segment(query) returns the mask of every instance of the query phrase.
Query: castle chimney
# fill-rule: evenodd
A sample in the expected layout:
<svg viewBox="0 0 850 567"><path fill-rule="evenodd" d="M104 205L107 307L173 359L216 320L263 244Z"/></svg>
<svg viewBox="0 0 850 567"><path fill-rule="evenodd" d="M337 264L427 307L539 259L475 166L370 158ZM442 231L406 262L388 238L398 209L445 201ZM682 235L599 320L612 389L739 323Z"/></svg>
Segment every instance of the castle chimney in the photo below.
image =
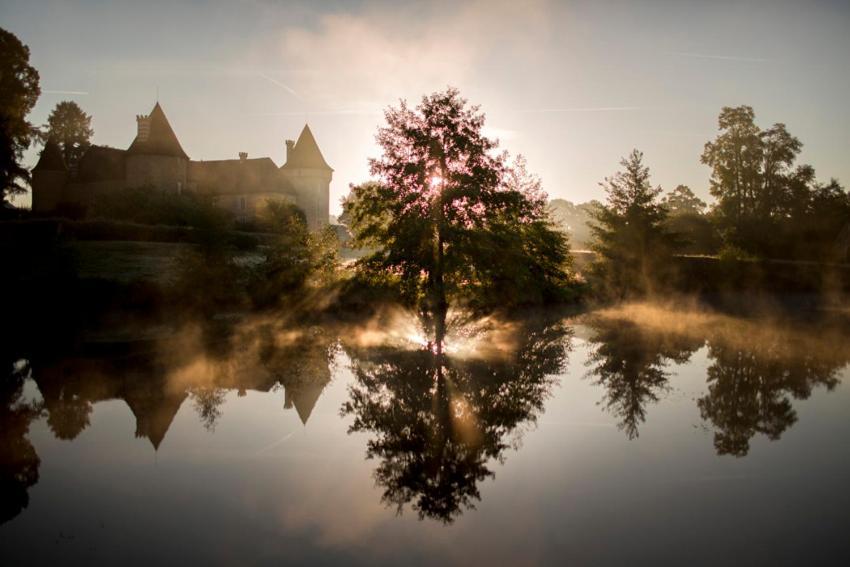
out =
<svg viewBox="0 0 850 567"><path fill-rule="evenodd" d="M289 161L290 155L292 150L293 150L295 143L293 140L286 140L286 157L287 161Z"/></svg>
<svg viewBox="0 0 850 567"><path fill-rule="evenodd" d="M246 152L239 152L239 158L241 162L242 162L246 161L248 157L248 153Z"/></svg>
<svg viewBox="0 0 850 567"><path fill-rule="evenodd" d="M151 122L149 116L139 115L136 116L137 122L137 139L141 142L147 141L149 137L150 133L150 128Z"/></svg>

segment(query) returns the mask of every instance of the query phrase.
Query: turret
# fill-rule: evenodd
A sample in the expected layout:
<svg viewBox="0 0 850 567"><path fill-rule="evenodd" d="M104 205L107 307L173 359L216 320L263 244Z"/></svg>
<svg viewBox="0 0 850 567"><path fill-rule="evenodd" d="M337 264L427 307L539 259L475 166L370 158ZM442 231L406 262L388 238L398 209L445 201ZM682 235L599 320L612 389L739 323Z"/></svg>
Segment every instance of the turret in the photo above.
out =
<svg viewBox="0 0 850 567"><path fill-rule="evenodd" d="M181 192L186 185L189 158L183 149L158 101L149 115L137 115L137 135L127 151L126 170L126 186L131 187L149 187L164 191Z"/></svg>
<svg viewBox="0 0 850 567"><path fill-rule="evenodd" d="M286 163L281 167L281 171L295 192L297 205L301 208L306 217L309 230L318 230L328 225L329 219L329 185L332 178L333 169L326 162L308 125L305 125L297 141L293 143L290 139L286 141Z"/></svg>
<svg viewBox="0 0 850 567"><path fill-rule="evenodd" d="M64 161L61 150L54 140L50 139L46 143L42 151L38 162L32 170L32 211L42 213L55 211L58 205L63 201L65 189L68 181L68 170Z"/></svg>

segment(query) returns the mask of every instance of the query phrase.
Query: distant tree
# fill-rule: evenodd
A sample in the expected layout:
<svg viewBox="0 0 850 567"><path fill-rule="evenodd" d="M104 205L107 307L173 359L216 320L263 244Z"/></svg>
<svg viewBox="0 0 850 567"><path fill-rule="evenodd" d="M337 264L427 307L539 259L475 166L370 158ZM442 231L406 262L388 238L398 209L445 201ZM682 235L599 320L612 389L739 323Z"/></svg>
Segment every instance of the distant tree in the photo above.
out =
<svg viewBox="0 0 850 567"><path fill-rule="evenodd" d="M575 204L565 199L554 199L549 202L550 214L555 224L569 235L570 241L574 247L585 248L589 246L592 240L592 235L590 225L592 221L594 212L602 204L595 200L585 203Z"/></svg>
<svg viewBox="0 0 850 567"><path fill-rule="evenodd" d="M385 112L387 124L376 135L384 156L371 161L371 171L378 181L354 186L343 207L358 246L376 249L358 263L361 269L397 273L408 298L419 301L426 310L445 310L449 299L516 298L535 302L554 298L567 282L569 257L566 237L554 229L545 211L545 197L537 180L528 174L522 161L510 166L504 154L495 154L496 144L481 133L485 116L463 99L455 88L425 96L415 110L403 103Z"/></svg>
<svg viewBox="0 0 850 567"><path fill-rule="evenodd" d="M29 49L13 34L0 27L0 201L5 201L9 196L26 191L25 185L29 180L29 173L20 163L24 149L28 148L36 131L26 118L40 95L39 74L29 63Z"/></svg>
<svg viewBox="0 0 850 567"><path fill-rule="evenodd" d="M48 117L48 122L43 128L42 136L43 140L52 139L57 143L62 151L65 162L69 169L75 169L81 157L90 146L90 140L93 133L91 126L91 116L85 113L75 101L63 101L58 103Z"/></svg>
<svg viewBox="0 0 850 567"><path fill-rule="evenodd" d="M707 206L705 202L698 198L688 186L684 185L678 185L675 189L669 192L662 201L669 214L672 216L684 214L702 214L705 210Z"/></svg>
<svg viewBox="0 0 850 567"><path fill-rule="evenodd" d="M684 185L679 185L662 199L662 204L668 213L668 217L664 224L666 229L677 236L681 243L681 252L696 254L711 254L716 253L719 246L719 238L713 216L705 213L707 207L706 203L697 197L690 188Z"/></svg>
<svg viewBox="0 0 850 567"><path fill-rule="evenodd" d="M621 163L623 170L604 180L601 184L607 195L607 203L597 210L592 228L595 239L592 248L598 255L592 271L604 291L615 296L648 292L664 280L670 263L669 258L677 244L677 240L663 227L667 214L659 199L661 188L653 188L650 183L650 169L643 164L643 153L634 149Z"/></svg>

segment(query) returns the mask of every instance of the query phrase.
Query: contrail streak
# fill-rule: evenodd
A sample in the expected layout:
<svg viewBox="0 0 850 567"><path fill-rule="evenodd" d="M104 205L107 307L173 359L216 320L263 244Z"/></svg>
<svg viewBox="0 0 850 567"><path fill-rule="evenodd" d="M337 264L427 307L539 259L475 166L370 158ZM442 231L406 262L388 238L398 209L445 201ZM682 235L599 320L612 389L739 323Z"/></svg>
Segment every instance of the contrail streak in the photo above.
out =
<svg viewBox="0 0 850 567"><path fill-rule="evenodd" d="M85 91L58 90L45 90L40 91L44 94L56 94L79 95L88 95L89 93Z"/></svg>
<svg viewBox="0 0 850 567"><path fill-rule="evenodd" d="M259 76L265 79L273 84L282 88L294 96L301 100L303 100L301 96L293 89L287 85L269 76L262 73L258 73Z"/></svg>
<svg viewBox="0 0 850 567"><path fill-rule="evenodd" d="M704 54L688 52L674 52L675 55L694 58L743 62L758 63L763 63L768 61L767 59L727 55Z"/></svg>

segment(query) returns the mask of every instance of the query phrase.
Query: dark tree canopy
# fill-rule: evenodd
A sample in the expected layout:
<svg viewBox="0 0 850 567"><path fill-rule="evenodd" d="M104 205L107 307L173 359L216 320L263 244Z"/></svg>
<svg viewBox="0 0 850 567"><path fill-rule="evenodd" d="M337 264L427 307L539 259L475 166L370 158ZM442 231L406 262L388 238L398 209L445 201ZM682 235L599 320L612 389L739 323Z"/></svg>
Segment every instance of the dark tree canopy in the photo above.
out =
<svg viewBox="0 0 850 567"><path fill-rule="evenodd" d="M93 133L91 126L91 116L86 114L75 101L62 101L52 110L48 118L48 123L44 126L42 136L46 140L51 139L59 145L66 165L73 171L81 158L90 145L90 140Z"/></svg>
<svg viewBox="0 0 850 567"><path fill-rule="evenodd" d="M424 97L420 105L411 110L405 102L385 112L386 126L379 129L377 140L383 151L382 157L371 160L371 171L377 181L355 186L343 206L357 245L376 250L360 262L361 269L383 270L398 275L407 296L433 309L444 308L449 298L471 304L490 304L502 301L538 302L556 298L568 282L569 253L565 236L553 228L546 213L546 201L538 179L528 173L521 159L509 165L505 154L495 153L497 143L481 134L485 116L452 88Z"/></svg>
<svg viewBox="0 0 850 567"><path fill-rule="evenodd" d="M621 163L623 169L600 184L606 192L608 202L595 211L595 222L592 226L595 239L593 247L598 256L592 271L601 292L620 297L630 293L643 293L651 291L663 281L669 264L669 258L677 243L676 239L664 228L667 212L658 198L662 190L651 186L649 168L643 164L643 153L634 149Z"/></svg>
<svg viewBox="0 0 850 567"><path fill-rule="evenodd" d="M20 163L23 153L29 146L36 131L26 118L40 96L39 73L29 64L30 50L12 33L0 28L0 201L6 200L9 196L26 191L25 185L29 180L29 173Z"/></svg>
<svg viewBox="0 0 850 567"><path fill-rule="evenodd" d="M720 134L706 145L701 161L712 168L711 193L717 200L717 218L725 243L759 255L827 260L840 260L846 257L846 249L842 255L838 239L847 226L850 213L850 198L835 180L826 185L816 182L814 169L808 165L794 165L802 147L801 142L789 133L784 124L778 123L763 131L755 123L755 113L750 106L723 107L718 120ZM829 194L834 215L821 208L823 194Z"/></svg>

